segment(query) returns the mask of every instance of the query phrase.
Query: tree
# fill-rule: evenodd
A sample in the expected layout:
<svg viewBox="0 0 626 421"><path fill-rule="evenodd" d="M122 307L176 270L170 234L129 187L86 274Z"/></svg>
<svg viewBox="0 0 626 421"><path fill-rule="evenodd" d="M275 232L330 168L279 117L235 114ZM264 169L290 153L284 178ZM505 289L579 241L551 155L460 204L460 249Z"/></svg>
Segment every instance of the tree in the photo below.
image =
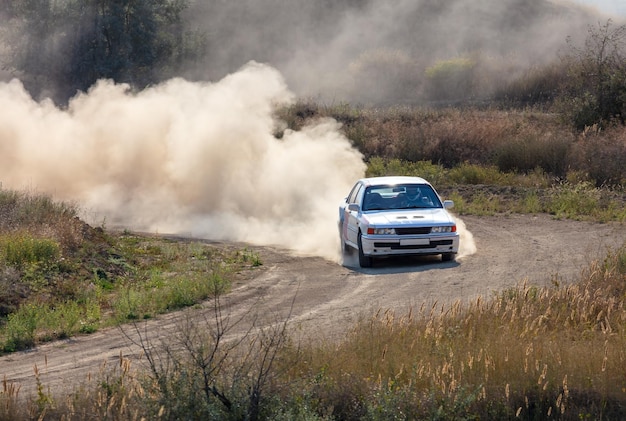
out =
<svg viewBox="0 0 626 421"><path fill-rule="evenodd" d="M589 34L582 49L571 45L571 53L562 58L570 68L568 81L564 84L564 97L561 105L577 129L582 129L595 125L601 127L612 122L617 121L624 124L626 117L626 25L614 27L609 19L606 24L589 28Z"/></svg>
<svg viewBox="0 0 626 421"><path fill-rule="evenodd" d="M59 102L65 102L78 91L85 91L99 79L106 78L140 89L159 81L161 77L160 69L181 65L180 55L183 33L181 13L187 5L185 0L11 0L11 15L7 30L3 33L5 42L11 46L8 64L20 77L34 96L51 96Z"/></svg>

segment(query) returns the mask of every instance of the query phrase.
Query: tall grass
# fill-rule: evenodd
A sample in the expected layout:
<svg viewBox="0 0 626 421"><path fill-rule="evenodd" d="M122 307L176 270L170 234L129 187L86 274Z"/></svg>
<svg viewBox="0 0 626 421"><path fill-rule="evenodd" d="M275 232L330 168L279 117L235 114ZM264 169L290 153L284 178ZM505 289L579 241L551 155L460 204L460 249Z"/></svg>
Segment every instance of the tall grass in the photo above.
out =
<svg viewBox="0 0 626 421"><path fill-rule="evenodd" d="M449 168L464 164L470 164L496 168L504 173L528 174L539 170L551 178L565 179L568 172L576 171L587 175L588 179L597 186L623 186L626 179L626 167L620 164L625 156L626 146L623 126L609 126L601 130L594 126L578 132L563 121L558 114L548 113L533 108L513 109L447 108L440 109L400 106L385 108L358 108L343 104L335 106L325 106L313 103L299 103L291 107L280 111L279 116L286 121L289 128L297 129L311 120L323 117L333 117L343 124L343 131L355 147L359 149L368 161L379 158L389 161L396 159L411 162L423 161Z"/></svg>
<svg viewBox="0 0 626 421"><path fill-rule="evenodd" d="M495 166L484 166L466 163L450 168L427 161L412 162L396 159L385 160L379 157L375 157L370 160L366 174L368 176L401 175L421 176L431 182L445 198L452 199L455 203L455 212L460 214L489 215L500 213L547 213L559 218L605 222L613 221L622 222L626 221L626 209L623 188L596 187L589 181L587 175L576 171L569 171L563 180L552 178L539 167L527 173L503 172Z"/></svg>
<svg viewBox="0 0 626 421"><path fill-rule="evenodd" d="M623 351L626 347L625 270L626 249L610 252L605 260L591 263L579 283L541 288L526 284L497 293L494 297L477 299L465 304L423 306L403 315L386 309L359 322L349 336L339 344L314 345L307 349L305 359L295 370L307 376L314 401L319 402L319 409L332 408L338 419L384 419L392 414L402 419L500 419L507 418L532 419L617 419L623 417L626 400L626 357Z"/></svg>

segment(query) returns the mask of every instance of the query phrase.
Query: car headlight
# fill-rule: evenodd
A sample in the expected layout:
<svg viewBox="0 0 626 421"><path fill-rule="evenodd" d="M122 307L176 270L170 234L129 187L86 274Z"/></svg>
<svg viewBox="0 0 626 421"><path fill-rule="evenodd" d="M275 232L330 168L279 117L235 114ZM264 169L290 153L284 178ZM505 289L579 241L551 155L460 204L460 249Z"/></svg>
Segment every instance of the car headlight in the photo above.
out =
<svg viewBox="0 0 626 421"><path fill-rule="evenodd" d="M396 233L394 228L368 228L368 234L373 235L395 235Z"/></svg>
<svg viewBox="0 0 626 421"><path fill-rule="evenodd" d="M431 228L431 233L447 233L456 232L456 226L436 226Z"/></svg>

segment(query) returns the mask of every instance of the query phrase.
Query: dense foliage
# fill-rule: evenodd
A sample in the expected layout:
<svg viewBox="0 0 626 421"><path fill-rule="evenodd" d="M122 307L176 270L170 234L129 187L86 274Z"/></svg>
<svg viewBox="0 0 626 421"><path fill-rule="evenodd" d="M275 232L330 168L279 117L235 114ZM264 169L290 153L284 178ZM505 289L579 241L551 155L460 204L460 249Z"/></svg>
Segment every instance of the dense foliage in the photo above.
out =
<svg viewBox="0 0 626 421"><path fill-rule="evenodd" d="M185 35L180 15L186 6L185 0L87 0L73 1L32 0L26 1L15 0L2 3L7 24L3 31L4 41L9 47L9 62L6 66L16 72L35 97L46 95L63 102L79 91L85 91L100 79L111 79L140 89L158 81L165 75L173 73L187 53Z"/></svg>

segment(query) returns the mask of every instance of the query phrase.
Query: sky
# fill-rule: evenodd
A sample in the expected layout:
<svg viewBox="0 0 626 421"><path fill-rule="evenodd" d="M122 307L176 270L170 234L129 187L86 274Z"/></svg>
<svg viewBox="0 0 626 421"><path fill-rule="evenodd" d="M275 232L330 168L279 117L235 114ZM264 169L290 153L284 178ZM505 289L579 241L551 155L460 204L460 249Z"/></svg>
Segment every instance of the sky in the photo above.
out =
<svg viewBox="0 0 626 421"><path fill-rule="evenodd" d="M610 14L616 14L622 16L626 16L626 0L574 0L578 3L595 7L601 11Z"/></svg>

